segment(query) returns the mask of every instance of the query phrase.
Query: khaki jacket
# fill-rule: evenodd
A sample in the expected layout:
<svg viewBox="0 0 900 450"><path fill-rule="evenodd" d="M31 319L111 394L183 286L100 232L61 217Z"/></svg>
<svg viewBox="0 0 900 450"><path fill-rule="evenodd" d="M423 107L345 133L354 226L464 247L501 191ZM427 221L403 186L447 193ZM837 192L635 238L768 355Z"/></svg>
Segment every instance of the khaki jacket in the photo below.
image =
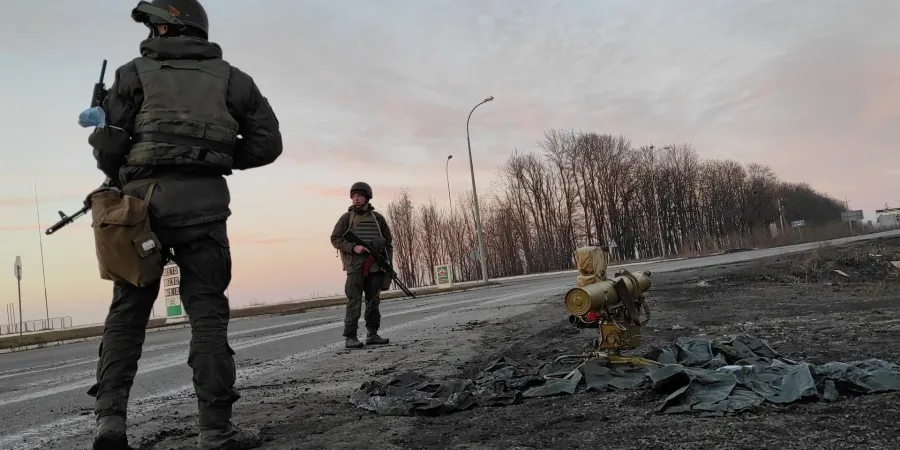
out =
<svg viewBox="0 0 900 450"><path fill-rule="evenodd" d="M347 272L354 272L361 271L365 262L369 255L365 253L361 254L357 254L353 252L354 244L348 241L342 237L345 232L350 229L351 211L347 211L337 221L331 235L331 244L338 251L342 261L342 269ZM390 228L385 218L370 206L368 211L363 214L373 214L380 228L383 237L385 241L385 247L389 261L393 264L393 253L392 236ZM365 216L358 213L353 214L354 225L363 219Z"/></svg>

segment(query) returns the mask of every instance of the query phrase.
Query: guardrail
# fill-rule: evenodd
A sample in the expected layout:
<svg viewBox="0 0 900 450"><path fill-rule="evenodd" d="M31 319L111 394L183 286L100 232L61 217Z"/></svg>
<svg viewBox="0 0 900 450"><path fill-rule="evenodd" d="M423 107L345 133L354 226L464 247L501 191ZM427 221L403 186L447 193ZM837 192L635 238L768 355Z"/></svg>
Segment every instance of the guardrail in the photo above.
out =
<svg viewBox="0 0 900 450"><path fill-rule="evenodd" d="M71 316L65 316L63 317L57 317L48 319L43 319L26 321L21 323L21 328L23 333L29 333L33 332L54 330L72 328L72 320ZM0 336L5 335L18 334L20 329L20 323L16 322L5 325L0 325Z"/></svg>

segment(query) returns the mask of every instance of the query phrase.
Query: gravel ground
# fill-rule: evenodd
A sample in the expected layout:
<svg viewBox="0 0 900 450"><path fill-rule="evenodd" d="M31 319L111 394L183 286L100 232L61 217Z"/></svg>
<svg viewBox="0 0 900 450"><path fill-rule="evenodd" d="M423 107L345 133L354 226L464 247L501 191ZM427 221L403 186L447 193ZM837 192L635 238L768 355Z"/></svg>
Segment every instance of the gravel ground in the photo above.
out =
<svg viewBox="0 0 900 450"><path fill-rule="evenodd" d="M244 397L235 409L238 423L262 424L268 440L263 449L426 449L546 449L550 448L671 449L847 448L884 449L900 448L900 392L843 398L834 403L817 402L765 407L759 413L705 419L694 415L661 415L653 413L663 396L649 391L595 393L580 391L571 396L531 399L514 406L475 409L439 417L384 417L353 407L347 398L363 381L382 378L411 369L437 378L474 376L502 355L534 368L562 354L581 353L596 333L568 326L561 296L536 299L510 320L482 322L462 320L450 329L422 329L421 339L371 350L325 354L316 363L293 369L290 376L239 387ZM889 262L900 260L900 239L890 238L838 248L823 247L812 253L726 266L653 275L653 286L648 297L653 317L644 335L644 345L633 353L640 354L680 336L715 337L746 333L765 340L783 356L816 364L874 358L900 363L900 271ZM134 443L142 449L188 449L194 446L196 418L186 413L181 425Z"/></svg>

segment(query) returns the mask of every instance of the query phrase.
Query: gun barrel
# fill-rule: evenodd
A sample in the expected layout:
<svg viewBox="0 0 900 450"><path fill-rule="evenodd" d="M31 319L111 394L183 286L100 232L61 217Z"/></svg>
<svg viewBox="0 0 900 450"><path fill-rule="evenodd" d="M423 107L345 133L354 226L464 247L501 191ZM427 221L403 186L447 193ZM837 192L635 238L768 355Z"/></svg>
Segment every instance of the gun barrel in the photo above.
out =
<svg viewBox="0 0 900 450"><path fill-rule="evenodd" d="M45 232L46 235L51 235L69 223L69 221L64 219L56 223L47 229Z"/></svg>
<svg viewBox="0 0 900 450"><path fill-rule="evenodd" d="M98 83L95 84L92 94L91 103L91 107L101 106L99 105L102 104L104 95L103 93L104 89L104 83L105 73L107 65L107 61L105 58L102 63L101 71Z"/></svg>
<svg viewBox="0 0 900 450"><path fill-rule="evenodd" d="M73 222L77 219L88 212L89 207L84 207L71 216L66 216L60 211L61 220L60 220L47 229L45 232L46 235L51 235L60 229Z"/></svg>

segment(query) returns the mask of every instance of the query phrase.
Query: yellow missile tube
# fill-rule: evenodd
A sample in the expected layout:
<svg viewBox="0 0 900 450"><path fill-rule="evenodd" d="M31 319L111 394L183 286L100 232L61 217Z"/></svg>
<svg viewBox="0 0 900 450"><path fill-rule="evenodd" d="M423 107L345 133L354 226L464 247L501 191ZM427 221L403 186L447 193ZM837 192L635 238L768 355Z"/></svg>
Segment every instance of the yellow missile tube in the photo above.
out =
<svg viewBox="0 0 900 450"><path fill-rule="evenodd" d="M614 288L616 281L623 280L631 296L636 299L640 298L651 286L650 271L632 273L624 269L616 274L615 278L603 280L580 287L576 287L568 291L564 301L567 311L576 316L583 316L589 312L602 310L606 306L617 301L618 296Z"/></svg>

